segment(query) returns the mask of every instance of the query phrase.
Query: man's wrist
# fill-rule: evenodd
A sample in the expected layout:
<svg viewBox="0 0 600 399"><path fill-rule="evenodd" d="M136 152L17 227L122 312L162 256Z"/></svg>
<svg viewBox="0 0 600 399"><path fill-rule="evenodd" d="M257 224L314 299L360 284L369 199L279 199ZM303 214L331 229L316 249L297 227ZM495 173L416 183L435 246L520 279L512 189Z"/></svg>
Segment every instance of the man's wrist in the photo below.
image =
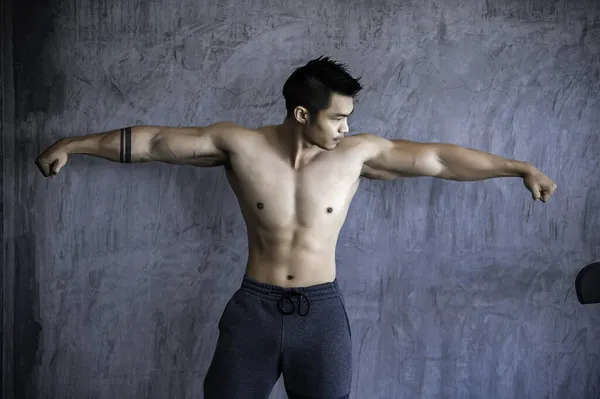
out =
<svg viewBox="0 0 600 399"><path fill-rule="evenodd" d="M517 161L517 169L520 177L524 178L531 175L531 174L535 173L536 169L534 165L529 162L525 161Z"/></svg>
<svg viewBox="0 0 600 399"><path fill-rule="evenodd" d="M69 138L62 138L57 143L60 149L68 153L69 154L71 154L73 150L72 140Z"/></svg>

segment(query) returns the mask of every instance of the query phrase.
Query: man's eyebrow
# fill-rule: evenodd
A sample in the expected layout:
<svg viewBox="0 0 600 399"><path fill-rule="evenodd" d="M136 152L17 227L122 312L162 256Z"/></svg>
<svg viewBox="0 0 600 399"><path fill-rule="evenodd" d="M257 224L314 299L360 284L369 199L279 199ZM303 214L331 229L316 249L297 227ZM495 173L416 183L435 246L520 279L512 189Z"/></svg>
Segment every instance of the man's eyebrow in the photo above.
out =
<svg viewBox="0 0 600 399"><path fill-rule="evenodd" d="M353 113L354 112L354 108L350 113L351 114L336 113L332 116L340 116L347 117Z"/></svg>

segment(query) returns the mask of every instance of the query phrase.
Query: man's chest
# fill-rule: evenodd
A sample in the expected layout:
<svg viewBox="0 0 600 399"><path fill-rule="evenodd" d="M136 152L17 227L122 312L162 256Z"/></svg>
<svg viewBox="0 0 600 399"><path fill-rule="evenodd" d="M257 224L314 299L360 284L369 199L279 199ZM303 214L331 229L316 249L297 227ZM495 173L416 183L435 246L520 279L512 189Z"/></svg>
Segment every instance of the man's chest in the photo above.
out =
<svg viewBox="0 0 600 399"><path fill-rule="evenodd" d="M228 178L239 200L245 216L256 216L270 226L295 224L310 227L328 220L334 221L346 214L348 206L358 187L362 164L347 154L326 154L296 169L279 157L268 154L254 156L232 157Z"/></svg>

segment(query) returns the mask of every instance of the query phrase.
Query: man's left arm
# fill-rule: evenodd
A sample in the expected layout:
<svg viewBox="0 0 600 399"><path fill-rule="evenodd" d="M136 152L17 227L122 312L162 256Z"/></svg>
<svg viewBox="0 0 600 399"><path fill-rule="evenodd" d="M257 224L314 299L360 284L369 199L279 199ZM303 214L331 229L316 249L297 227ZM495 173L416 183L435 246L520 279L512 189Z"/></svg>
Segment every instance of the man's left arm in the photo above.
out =
<svg viewBox="0 0 600 399"><path fill-rule="evenodd" d="M367 158L364 163L362 175L368 178L382 178L389 179L393 178L427 176L456 181L475 181L503 177L521 177L526 188L532 193L534 201L539 199L546 203L557 187L556 183L530 163L506 158L478 150L447 143L422 143L404 140L388 140L382 137L369 134L357 134L357 138L363 141L367 149Z"/></svg>

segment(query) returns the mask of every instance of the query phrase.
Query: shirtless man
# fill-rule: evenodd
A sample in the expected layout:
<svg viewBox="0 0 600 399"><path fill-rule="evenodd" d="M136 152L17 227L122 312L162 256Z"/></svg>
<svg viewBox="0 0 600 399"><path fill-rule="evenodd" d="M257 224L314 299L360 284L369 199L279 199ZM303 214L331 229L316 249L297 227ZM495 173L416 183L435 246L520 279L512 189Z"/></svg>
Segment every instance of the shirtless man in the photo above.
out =
<svg viewBox="0 0 600 399"><path fill-rule="evenodd" d="M358 80L350 76L344 65L321 57L295 70L283 87L287 113L283 124L251 129L229 122L220 122L204 127L180 127L138 126L84 136L63 138L47 149L35 161L44 176L56 175L66 163L69 154L87 154L118 162L143 162L156 161L205 167L224 166L229 183L237 196L247 227L248 241L248 260L241 285L228 302L218 323L219 335L213 358L204 381L205 399L267 398L282 372L288 398L349 398L352 373L352 340L343 298L336 279L335 249L339 233L361 178L390 180L409 177L428 176L457 181L473 181L501 177L520 177L535 200L547 201L558 186L532 164L450 144L389 140L366 132L348 136L348 117L353 111L353 100L362 88Z"/></svg>

